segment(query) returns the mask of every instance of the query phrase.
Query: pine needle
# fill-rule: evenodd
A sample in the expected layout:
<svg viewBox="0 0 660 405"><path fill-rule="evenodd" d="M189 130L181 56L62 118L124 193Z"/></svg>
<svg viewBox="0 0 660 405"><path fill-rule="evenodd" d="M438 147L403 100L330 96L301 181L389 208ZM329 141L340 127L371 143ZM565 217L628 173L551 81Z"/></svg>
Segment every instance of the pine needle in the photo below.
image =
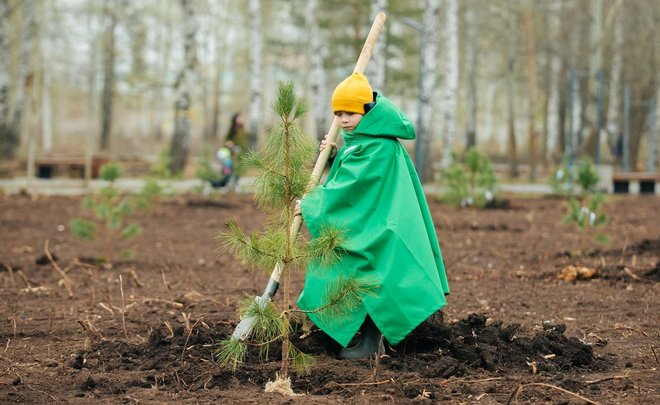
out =
<svg viewBox="0 0 660 405"><path fill-rule="evenodd" d="M248 345L236 339L228 338L220 341L219 343L219 347L216 352L216 360L219 365L224 366L230 366L233 372L235 372L239 364L243 363L245 359Z"/></svg>
<svg viewBox="0 0 660 405"><path fill-rule="evenodd" d="M314 363L314 357L310 355L304 353L294 346L293 344L289 343L289 357L297 375L300 376L305 376L310 374L311 368Z"/></svg>
<svg viewBox="0 0 660 405"><path fill-rule="evenodd" d="M379 286L375 281L369 278L358 280L354 278L345 279L341 278L328 286L324 295L326 304L316 309L309 311L300 311L306 313L314 313L321 317L325 317L333 319L341 318L356 309L362 300L366 296L374 295Z"/></svg>
<svg viewBox="0 0 660 405"><path fill-rule="evenodd" d="M322 266L328 266L340 260L345 251L339 247L346 241L346 232L335 225L327 224L323 224L320 229L319 235L312 240L309 245L309 250L310 260Z"/></svg>

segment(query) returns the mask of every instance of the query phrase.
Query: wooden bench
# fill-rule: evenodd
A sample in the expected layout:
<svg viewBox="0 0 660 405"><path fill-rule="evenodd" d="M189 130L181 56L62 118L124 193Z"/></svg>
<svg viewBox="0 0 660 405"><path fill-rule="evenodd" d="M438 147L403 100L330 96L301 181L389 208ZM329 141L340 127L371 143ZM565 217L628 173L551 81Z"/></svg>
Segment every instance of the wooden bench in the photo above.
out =
<svg viewBox="0 0 660 405"><path fill-rule="evenodd" d="M43 156L35 159L35 174L37 178L53 178L57 177L76 178L84 178L85 157L63 156ZM99 174L99 168L110 161L106 157L98 156L93 156L92 161L92 178L97 178Z"/></svg>
<svg viewBox="0 0 660 405"><path fill-rule="evenodd" d="M613 192L616 193L644 194L660 194L660 173L656 172L652 173L646 172L620 172L612 174Z"/></svg>

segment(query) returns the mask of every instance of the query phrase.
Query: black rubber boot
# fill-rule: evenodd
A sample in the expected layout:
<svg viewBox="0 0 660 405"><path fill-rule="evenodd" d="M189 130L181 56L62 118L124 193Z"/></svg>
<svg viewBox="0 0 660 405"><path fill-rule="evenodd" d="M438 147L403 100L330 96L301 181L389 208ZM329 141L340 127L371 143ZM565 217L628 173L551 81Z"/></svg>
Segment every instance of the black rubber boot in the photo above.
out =
<svg viewBox="0 0 660 405"><path fill-rule="evenodd" d="M368 316L359 331L360 335L359 335L357 343L353 346L341 349L338 356L341 359L354 359L367 358L376 354L376 356L385 352L384 346L382 342L382 335L371 319Z"/></svg>

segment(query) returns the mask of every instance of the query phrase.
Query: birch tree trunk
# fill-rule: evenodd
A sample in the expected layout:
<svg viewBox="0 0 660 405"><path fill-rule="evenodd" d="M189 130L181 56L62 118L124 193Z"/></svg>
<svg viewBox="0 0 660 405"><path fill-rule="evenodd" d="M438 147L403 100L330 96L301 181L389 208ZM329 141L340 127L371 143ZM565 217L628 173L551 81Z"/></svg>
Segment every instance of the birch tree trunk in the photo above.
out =
<svg viewBox="0 0 660 405"><path fill-rule="evenodd" d="M160 71L160 77L164 79L170 70L170 60L172 44L172 40L173 24L171 23L172 7L172 2L168 1L163 4L166 23L159 27L158 35L159 53L162 57L159 61ZM162 128L165 115L168 108L164 100L166 84L160 82L153 93L153 104L155 108L155 119L153 123L152 122L154 139L159 142L162 140L163 136Z"/></svg>
<svg viewBox="0 0 660 405"><path fill-rule="evenodd" d="M105 22L106 26L102 43L103 55L103 85L101 97L101 130L99 140L99 148L103 151L108 151L110 146L110 140L112 128L115 75L114 69L115 61L115 30L117 23L116 10L112 8L114 3L104 3Z"/></svg>
<svg viewBox="0 0 660 405"><path fill-rule="evenodd" d="M9 25L10 13L10 8L7 0L0 0L0 160L8 158L6 149L11 137L9 133L10 128L9 115L9 108L10 84L11 80L10 71L10 60L11 56L10 51Z"/></svg>
<svg viewBox="0 0 660 405"><path fill-rule="evenodd" d="M323 138L327 127L327 118L329 114L328 99L326 84L326 72L323 65L323 59L325 52L325 48L320 38L318 18L319 14L319 4L318 0L310 0L306 2L305 16L309 37L308 58L310 65L309 74L310 102L313 109L314 132L317 140L320 142Z"/></svg>
<svg viewBox="0 0 660 405"><path fill-rule="evenodd" d="M28 77L31 77L26 82L25 106L24 110L23 119L26 123L25 127L25 131L27 139L27 165L26 169L28 181L27 190L32 194L32 183L35 173L36 147L36 138L35 127L33 124L33 111L36 103L32 101L30 96L35 83L38 76L35 72L41 72L44 61L39 56L41 51L39 47L34 49L35 45L40 43L39 39L41 38L40 32L41 24L37 25L37 21L45 21L37 19L37 4L31 1L30 4L25 5L31 9L27 13L32 14L27 16L28 20L32 20L28 25L27 30L31 31L31 43L29 46L29 55L26 56L31 62L28 67L30 71ZM20 130L21 125L17 126Z"/></svg>
<svg viewBox="0 0 660 405"><path fill-rule="evenodd" d="M494 103L498 84L494 81L490 81L487 85L483 111L485 112L484 123L484 134L487 139L491 140L495 140L494 124L493 124L496 113L494 108L495 104Z"/></svg>
<svg viewBox="0 0 660 405"><path fill-rule="evenodd" d="M379 37L373 50L370 62L367 66L365 74L368 78L373 89L380 92L384 91L386 64L386 49L387 37L386 33L382 33ZM378 12L386 12L388 7L388 0L371 0L370 21L374 21Z"/></svg>
<svg viewBox="0 0 660 405"><path fill-rule="evenodd" d="M99 56L96 50L103 41L103 33L100 34L94 31L93 27L98 25L98 14L94 12L93 7L88 4L87 17L86 25L91 35L91 40L89 46L88 63L87 78L88 84L87 111L87 133L85 137L85 168L84 179L85 187L91 186L92 170L92 158L96 143L96 136L99 132L98 121L100 101L97 95L98 91L97 86L97 77L99 65Z"/></svg>
<svg viewBox="0 0 660 405"><path fill-rule="evenodd" d="M574 160L578 151L580 137L579 134L582 127L582 101L578 87L577 79L573 79L573 84L569 88L570 93L569 96L572 100L572 104L569 105L568 117L569 119L569 125L568 138L566 148L570 163L574 163Z"/></svg>
<svg viewBox="0 0 660 405"><path fill-rule="evenodd" d="M208 140L212 119L213 100L211 100L212 96L215 92L215 79L213 73L209 74L208 69L202 69L199 73L199 81L203 84L196 89L199 93L197 102L201 108L200 120L202 129L201 139L205 144ZM198 56L203 66L214 65L209 54L215 54L215 50L209 53L209 32L202 32L199 37L198 50ZM204 85L209 82L210 78L211 86ZM210 71L213 72L216 70L211 67ZM195 104L194 100L191 104Z"/></svg>
<svg viewBox="0 0 660 405"><path fill-rule="evenodd" d="M31 71L32 67L32 60L36 27L35 9L36 7L35 0L25 0L23 3L23 26L20 45L20 53L19 66L17 74L17 84L12 119L13 132L18 136L16 147L20 146L20 139L22 119L27 102L29 102L29 90L31 86L33 75Z"/></svg>
<svg viewBox="0 0 660 405"><path fill-rule="evenodd" d="M477 84L476 86L478 65L477 58L478 53L477 48L478 30L479 24L475 10L476 6L476 2L470 2L467 7L465 16L466 36L465 63L467 71L466 119L466 128L467 132L466 147L466 151L476 146L477 142L476 128L477 120Z"/></svg>
<svg viewBox="0 0 660 405"><path fill-rule="evenodd" d="M536 103L537 95L536 61L535 58L534 33L533 17L531 10L532 4L527 4L524 11L525 19L526 44L528 68L528 88L529 94L528 127L528 140L530 168L529 178L532 182L536 179L537 161L537 138L535 124Z"/></svg>
<svg viewBox="0 0 660 405"><path fill-rule="evenodd" d="M651 172L655 172L657 166L658 156L658 151L660 148L660 77L657 77L656 86L655 109L653 119L650 123L651 130L649 132L650 136L649 141L649 151L647 171Z"/></svg>
<svg viewBox="0 0 660 405"><path fill-rule="evenodd" d="M184 65L175 84L175 88L177 95L175 103L175 114L174 132L171 143L170 150L170 155L171 159L170 170L173 173L179 173L183 171L187 163L189 155L191 139L190 128L189 111L191 103L191 94L193 89L195 70L197 62L196 52L195 37L197 29L197 24L193 7L193 0L179 0L183 10L184 52Z"/></svg>
<svg viewBox="0 0 660 405"><path fill-rule="evenodd" d="M507 66L506 77L507 99L508 114L507 118L508 128L508 141L509 175L513 178L518 177L518 173L517 150L515 128L514 91L514 73L516 47L515 36L515 16L512 1L508 0L507 36Z"/></svg>
<svg viewBox="0 0 660 405"><path fill-rule="evenodd" d="M562 61L556 50L551 49L548 53L549 75L547 89L547 110L545 123L546 133L544 148L544 161L551 162L559 151L560 119L559 115L560 99L560 91L559 87L561 84L560 76L562 69ZM548 30L551 41L555 41L559 37L559 33L561 22L560 16L561 10L561 2L554 2L548 16Z"/></svg>
<svg viewBox="0 0 660 405"><path fill-rule="evenodd" d="M446 0L446 10L445 33L446 52L445 77L443 92L443 129L442 133L443 141L443 150L442 154L441 167L445 170L452 162L453 141L456 131L456 118L457 98L459 79L458 30L458 4L457 0Z"/></svg>
<svg viewBox="0 0 660 405"><path fill-rule="evenodd" d="M50 51L52 45L48 40L48 34L45 22L50 21L52 2L49 0L42 3L41 12L41 19L44 23L41 25L40 34L40 42L39 56L41 60L41 89L40 93L42 146L44 153L48 154L52 152L53 144L53 129L52 114L51 91L51 73L49 65L51 52Z"/></svg>
<svg viewBox="0 0 660 405"><path fill-rule="evenodd" d="M647 171L651 172L655 172L656 168L658 145L660 142L660 71L657 70L656 58L660 53L660 44L656 40L652 48L653 54L653 70L655 74L652 81L656 89L654 102L655 106L655 111L649 111L653 115L649 119L649 151ZM657 34L657 25L660 20L660 11L656 8L653 14L653 25L652 32Z"/></svg>
<svg viewBox="0 0 660 405"><path fill-rule="evenodd" d="M416 132L415 157L416 169L422 183L427 182L433 178L431 153L433 133L432 129L433 117L433 108L437 74L439 18L440 0L426 0L420 36L420 75L418 125Z"/></svg>
<svg viewBox="0 0 660 405"><path fill-rule="evenodd" d="M567 98L565 118L565 129L564 150L569 166L574 164L581 138L580 131L582 127L582 100L577 70L579 69L580 55L589 53L583 53L581 48L582 42L583 27L572 24L566 30L567 34L566 36L568 44L567 71ZM571 11L575 12L575 8L568 9L566 14Z"/></svg>
<svg viewBox="0 0 660 405"><path fill-rule="evenodd" d="M0 135L1 145L0 157L7 159L14 158L20 143L22 118L26 102L26 87L30 85L31 79L29 72L31 65L31 59L34 40L35 26L35 0L25 0L22 4L22 15L18 65L17 71L14 80L15 86L13 103L9 104L10 73L9 64L2 69L7 69L4 74L9 75L4 79L0 79L0 88L4 86L3 80L7 80L6 90L0 89L0 93L7 91L0 98L6 97L6 101L0 101L0 104L5 104L0 109L8 109L0 114L5 116L0 119ZM0 12L3 12L3 20L9 18L9 7L6 2L2 0L3 4L0 8ZM7 35L10 34L6 31L0 35L4 37L4 41L8 40ZM8 25L8 21L2 21L4 31ZM8 52L5 63L9 63L10 57ZM8 42L2 45L7 46Z"/></svg>
<svg viewBox="0 0 660 405"><path fill-rule="evenodd" d="M218 140L219 122L221 99L221 80L223 69L223 62L222 57L224 48L222 45L224 42L220 33L221 29L216 29L215 48L215 56L214 54L215 66L214 75L212 83L213 92L212 93L212 99L211 116L205 134L206 141L213 142Z"/></svg>
<svg viewBox="0 0 660 405"><path fill-rule="evenodd" d="M248 135L250 147L255 148L258 143L259 134L261 129L261 120L262 114L261 110L262 100L262 58L263 38L261 8L261 0L250 0L249 4L250 56L249 78L250 82L250 97L249 120L249 126Z"/></svg>
<svg viewBox="0 0 660 405"><path fill-rule="evenodd" d="M560 115L560 91L559 86L561 85L560 74L562 70L562 62L560 57L553 53L550 62L550 71L549 84L548 88L549 92L547 104L547 135L544 149L545 153L544 157L546 162L552 162L560 152L560 128L561 124Z"/></svg>
<svg viewBox="0 0 660 405"><path fill-rule="evenodd" d="M591 19L589 40L591 52L589 62L589 98L587 101L587 114L589 126L588 131L588 141L586 147L593 142L593 148L588 148L587 153L592 155L597 163L600 159L600 148L599 144L600 126L600 116L598 102L598 91L600 84L598 79L599 73L602 68L602 55L603 49L602 42L602 14L603 0L590 0L590 9Z"/></svg>
<svg viewBox="0 0 660 405"><path fill-rule="evenodd" d="M579 125L574 135L576 143L575 156L579 156L581 148L585 147L585 132L589 127L588 119L589 119L588 111L590 95L589 90L589 60L592 55L590 37L591 25L588 19L578 18L578 22L577 26L573 27L574 35L571 46L573 49L572 60L576 75L576 87L579 97L580 102L576 104L579 114L579 119L573 122ZM590 16L589 5L589 1L578 2L575 6L577 12L584 16Z"/></svg>
<svg viewBox="0 0 660 405"><path fill-rule="evenodd" d="M620 117L621 103L621 81L623 69L623 60L622 56L623 50L623 16L621 13L625 12L625 8L621 7L619 12L614 18L614 37L612 47L612 57L610 71L609 94L609 99L607 111L607 124L608 142L610 150L616 153L617 141L621 133Z"/></svg>

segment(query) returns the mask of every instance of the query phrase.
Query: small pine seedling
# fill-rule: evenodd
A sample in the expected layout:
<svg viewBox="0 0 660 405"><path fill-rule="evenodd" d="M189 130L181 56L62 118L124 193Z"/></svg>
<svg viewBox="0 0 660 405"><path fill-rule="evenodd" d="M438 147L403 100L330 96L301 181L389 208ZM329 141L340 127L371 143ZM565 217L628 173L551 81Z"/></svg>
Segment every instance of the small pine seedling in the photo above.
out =
<svg viewBox="0 0 660 405"><path fill-rule="evenodd" d="M571 197L568 202L568 210L562 220L566 224L571 224L575 225L580 233L580 240L579 244L581 251L585 251L585 244L589 244L593 241L603 244L609 243L609 237L600 229L607 223L608 217L603 211L603 196L600 194L592 194L584 196L581 200Z"/></svg>
<svg viewBox="0 0 660 405"><path fill-rule="evenodd" d="M495 191L497 180L489 159L475 148L471 148L465 155L464 164L460 164L456 158L452 159L453 163L443 174L443 183L447 185L448 191L440 196L440 200L446 201L450 204L464 207L473 206L484 208L495 200Z"/></svg>
<svg viewBox="0 0 660 405"><path fill-rule="evenodd" d="M120 194L114 183L122 174L122 169L117 163L109 163L100 168L100 177L108 182L107 186L101 189L99 195L87 196L82 200L82 207L94 214L94 220L79 218L73 219L70 224L73 235L81 240L94 241L100 238L105 246L104 262L110 263L113 258L114 247L117 240L129 240L141 232L140 226L135 223L125 224L125 218L131 216L134 211L131 201ZM134 253L130 251L124 251L122 256L129 257Z"/></svg>
<svg viewBox="0 0 660 405"><path fill-rule="evenodd" d="M598 174L591 160L587 158L582 160L576 165L571 165L566 162L555 171L551 177L549 182L553 190L557 194L567 196L571 196L575 194L575 184L579 185L581 190L582 194L590 194L595 192L600 179Z"/></svg>

